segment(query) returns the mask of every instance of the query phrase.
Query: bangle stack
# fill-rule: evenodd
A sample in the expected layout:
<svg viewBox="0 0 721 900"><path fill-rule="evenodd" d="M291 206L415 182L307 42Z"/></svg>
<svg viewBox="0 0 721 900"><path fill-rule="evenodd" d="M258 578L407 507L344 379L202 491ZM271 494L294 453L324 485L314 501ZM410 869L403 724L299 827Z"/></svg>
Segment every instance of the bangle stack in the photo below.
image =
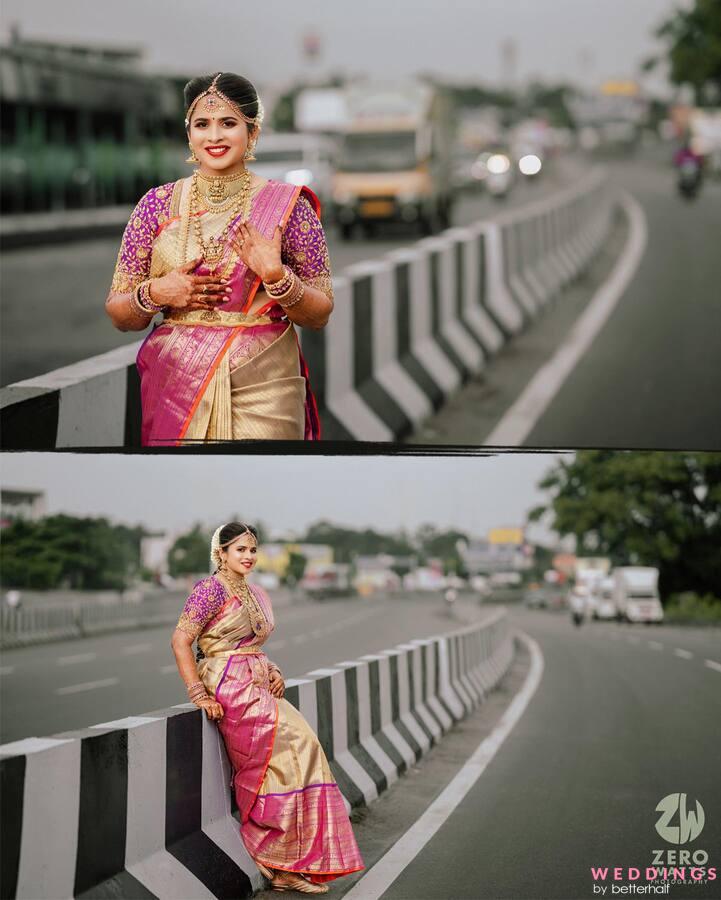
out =
<svg viewBox="0 0 721 900"><path fill-rule="evenodd" d="M287 309L294 306L302 300L304 293L305 287L303 283L288 266L283 266L283 276L277 282L263 282L263 285L269 297L274 300L283 308Z"/></svg>
<svg viewBox="0 0 721 900"><path fill-rule="evenodd" d="M190 701L197 706L201 705L203 701L211 699L207 693L205 686L200 680L187 686L187 690Z"/></svg>
<svg viewBox="0 0 721 900"><path fill-rule="evenodd" d="M150 290L150 279L140 283L131 295L131 304L136 312L144 316L148 315L153 316L158 313L163 311L164 308L154 303L151 297Z"/></svg>

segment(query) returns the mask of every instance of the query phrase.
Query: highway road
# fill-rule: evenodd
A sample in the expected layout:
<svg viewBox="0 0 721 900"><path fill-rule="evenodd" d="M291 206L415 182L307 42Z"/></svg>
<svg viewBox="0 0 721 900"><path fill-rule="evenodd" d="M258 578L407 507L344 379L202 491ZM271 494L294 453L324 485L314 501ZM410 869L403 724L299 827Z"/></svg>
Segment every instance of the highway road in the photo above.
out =
<svg viewBox="0 0 721 900"><path fill-rule="evenodd" d="M4 651L0 659L0 744L32 736L45 736L188 702L169 644L173 626L168 626L123 632ZM265 647L269 657L280 666L287 678L299 676L311 670L389 648L412 639L427 637L453 630L489 614L491 608L472 601L459 601L450 617L439 594L320 602L304 601L276 609L276 631Z"/></svg>
<svg viewBox="0 0 721 900"><path fill-rule="evenodd" d="M528 610L509 606L512 623L536 642L543 660L542 677L524 712L495 755L487 754L488 765L453 809L444 790L458 774L468 776L464 764L486 736L491 741L509 705L529 677L529 660L518 659L497 692L467 721L450 734L430 756L371 807L356 827L367 866L366 877L333 886L329 899L348 893L349 900L490 900L595 897L591 866L625 869L617 888L633 883L624 872L631 865L644 872L660 849L668 867L667 851L706 851L719 876L715 882L671 885L667 897L692 899L718 897L721 880L721 771L717 762L721 715L721 632L717 629L589 624L574 629L567 614ZM702 804L706 823L698 838L682 847L666 842L655 830L657 804L668 794L683 792ZM431 824L424 830L423 813L435 800ZM381 877L395 865L397 877ZM606 880L606 896L612 896L612 885Z"/></svg>
<svg viewBox="0 0 721 900"><path fill-rule="evenodd" d="M501 350L490 366L463 389L413 437L413 442L430 443L521 445L532 447L601 447L663 449L718 449L721 445L721 263L717 240L721 232L721 183L708 183L692 205L678 197L668 163L650 156L608 163L611 182L634 199L641 222L614 234L613 242L582 281L576 284L527 331ZM557 389L548 388L564 364L564 357L580 343L573 329L592 298L609 288L614 267L639 244L641 230L647 231L647 242L626 289L619 293L615 308ZM510 442L502 437L514 404L520 404L527 427L522 440ZM532 383L544 366L544 378Z"/></svg>
<svg viewBox="0 0 721 900"><path fill-rule="evenodd" d="M112 276L120 241L118 237L12 250L0 254L2 269L2 307L3 333L0 345L0 384L4 385L40 374L137 340L142 336L138 333L122 333L114 329L104 313L104 302ZM339 274L350 264L378 257L386 252L419 240L412 230L396 227L388 233L381 233L374 239L343 242L332 227L328 230L329 251L334 274ZM552 164L545 177L536 183L519 183L507 200L509 206L520 205L554 192L576 180L584 171L579 160L569 159ZM454 211L453 225L466 225L487 217L505 207L482 193L461 197Z"/></svg>

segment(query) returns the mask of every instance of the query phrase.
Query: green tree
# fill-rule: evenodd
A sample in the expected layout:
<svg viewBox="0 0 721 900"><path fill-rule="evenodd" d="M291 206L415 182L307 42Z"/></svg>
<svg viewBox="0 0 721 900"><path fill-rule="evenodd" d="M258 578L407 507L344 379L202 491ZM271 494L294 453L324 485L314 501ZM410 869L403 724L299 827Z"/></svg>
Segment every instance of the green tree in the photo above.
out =
<svg viewBox="0 0 721 900"><path fill-rule="evenodd" d="M614 565L646 565L659 567L661 593L667 595L684 591L718 595L721 574L721 453L661 452L578 451L573 461L559 460L539 484L552 496L549 503L532 511L529 517L534 522L549 513L553 530L562 535L575 535L579 552L610 556Z"/></svg>
<svg viewBox="0 0 721 900"><path fill-rule="evenodd" d="M122 590L138 575L140 568L140 541L145 533L142 528L114 525L104 518L81 518L65 515L56 515L33 521L18 520L4 529L0 558L4 584L16 587L42 590L62 587L81 590L102 589Z"/></svg>
<svg viewBox="0 0 721 900"><path fill-rule="evenodd" d="M660 25L654 34L667 46L666 54L670 67L670 78L674 84L689 84L693 86L697 105L716 105L721 98L721 2L717 0L696 0L690 9L676 9L672 15ZM643 68L650 71L660 62L659 57L652 57L645 62Z"/></svg>
<svg viewBox="0 0 721 900"><path fill-rule="evenodd" d="M285 575L285 581L292 585L297 584L303 577L307 563L307 559L304 555L290 551L288 565Z"/></svg>
<svg viewBox="0 0 721 900"><path fill-rule="evenodd" d="M211 537L200 524L196 524L190 531L178 537L170 549L168 556L168 567L170 575L174 577L187 574L200 574L208 571L210 564L209 555L210 541Z"/></svg>

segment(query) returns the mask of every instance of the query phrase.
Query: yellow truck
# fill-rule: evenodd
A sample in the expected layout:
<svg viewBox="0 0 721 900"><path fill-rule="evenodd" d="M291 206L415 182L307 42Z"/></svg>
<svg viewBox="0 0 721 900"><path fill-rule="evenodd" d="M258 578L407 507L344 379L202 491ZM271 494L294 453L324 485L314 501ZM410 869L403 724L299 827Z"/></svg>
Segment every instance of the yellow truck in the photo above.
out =
<svg viewBox="0 0 721 900"><path fill-rule="evenodd" d="M443 92L429 85L415 84L388 88L358 87L348 98L349 121L341 137L339 159L333 182L333 216L344 238L349 238L357 225L368 235L391 222L408 224L426 235L450 226L452 208L451 157L453 139L449 104Z"/></svg>

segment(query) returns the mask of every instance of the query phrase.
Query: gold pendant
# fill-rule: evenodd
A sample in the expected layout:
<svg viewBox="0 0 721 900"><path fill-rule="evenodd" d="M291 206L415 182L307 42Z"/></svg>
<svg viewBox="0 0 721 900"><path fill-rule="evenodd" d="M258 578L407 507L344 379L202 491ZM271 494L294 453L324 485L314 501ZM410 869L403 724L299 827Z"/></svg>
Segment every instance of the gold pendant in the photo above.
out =
<svg viewBox="0 0 721 900"><path fill-rule="evenodd" d="M204 257L206 261L211 264L216 264L223 257L223 244L215 238L210 238L207 242L204 251Z"/></svg>
<svg viewBox="0 0 721 900"><path fill-rule="evenodd" d="M208 191L208 198L212 203L217 204L221 203L228 197L228 186L221 178L217 177L212 180L212 181Z"/></svg>

